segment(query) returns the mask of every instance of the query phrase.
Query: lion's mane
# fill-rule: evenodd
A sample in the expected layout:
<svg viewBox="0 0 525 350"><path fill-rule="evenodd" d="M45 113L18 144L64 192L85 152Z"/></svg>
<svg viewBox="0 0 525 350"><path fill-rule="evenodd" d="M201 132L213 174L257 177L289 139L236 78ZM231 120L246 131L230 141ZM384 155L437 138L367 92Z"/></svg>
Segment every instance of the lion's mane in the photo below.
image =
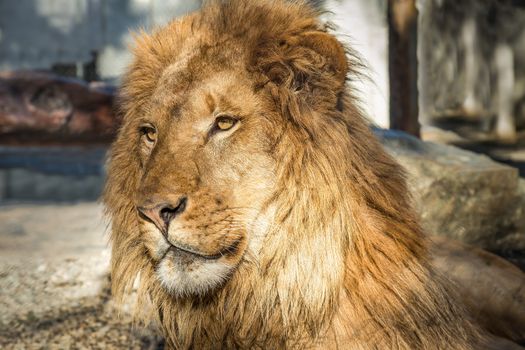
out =
<svg viewBox="0 0 525 350"><path fill-rule="evenodd" d="M426 239L411 207L403 170L383 149L371 132L344 77L356 77L357 60L348 57L318 18L318 13L302 2L232 0L210 2L200 11L182 18L150 35L140 33L134 50L135 60L124 79L121 104L124 117L121 129L111 151L104 201L112 223L112 286L115 297L120 300L130 293L138 277L137 306L145 320L156 320L162 329L169 345L175 348L286 348L330 343L353 349L388 348L428 349L433 348L469 348L478 336L441 278L430 266ZM238 64L252 72L259 89L266 89L268 98L289 125L275 148L277 189L271 203L277 209L261 257L247 256L223 289L204 297L178 298L169 295L157 282L146 250L141 242L133 199L140 180L139 161L135 156L131 123L151 95L164 68L177 61L179 53L190 45L202 50L225 41L236 41L249 59ZM330 37L329 44L321 45L296 38L307 31Z"/></svg>

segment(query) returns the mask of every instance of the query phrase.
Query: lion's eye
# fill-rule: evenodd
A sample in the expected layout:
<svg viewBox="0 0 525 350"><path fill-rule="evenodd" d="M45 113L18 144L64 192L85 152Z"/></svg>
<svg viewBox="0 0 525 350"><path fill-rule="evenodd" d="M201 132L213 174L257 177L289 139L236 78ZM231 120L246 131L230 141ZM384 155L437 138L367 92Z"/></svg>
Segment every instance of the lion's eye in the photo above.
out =
<svg viewBox="0 0 525 350"><path fill-rule="evenodd" d="M237 122L237 120L231 117L227 116L219 116L221 117L217 117L215 123L215 127L217 130L224 131L231 129Z"/></svg>
<svg viewBox="0 0 525 350"><path fill-rule="evenodd" d="M157 138L157 134L155 129L153 127L149 126L145 126L141 128L141 133L146 142L151 143L155 143Z"/></svg>

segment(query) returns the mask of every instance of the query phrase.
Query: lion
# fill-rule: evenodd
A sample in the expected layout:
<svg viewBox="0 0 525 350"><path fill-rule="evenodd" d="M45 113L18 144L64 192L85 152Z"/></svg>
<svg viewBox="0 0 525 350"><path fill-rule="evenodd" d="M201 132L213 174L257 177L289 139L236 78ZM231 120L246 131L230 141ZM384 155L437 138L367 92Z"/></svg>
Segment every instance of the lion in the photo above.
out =
<svg viewBox="0 0 525 350"><path fill-rule="evenodd" d="M449 282L432 266L429 256L429 243L410 204L404 171L385 151L373 135L347 80L357 75L360 62L329 31L315 10L303 2L231 0L209 2L198 12L187 15L150 34L140 33L135 39L134 60L122 81L120 104L123 116L122 125L110 153L104 202L112 224L110 239L112 246L111 273L113 294L120 302L136 288L138 317L144 321L153 321L161 328L168 348L183 349L241 348L246 349L377 349L479 349L489 344L461 304Z"/></svg>

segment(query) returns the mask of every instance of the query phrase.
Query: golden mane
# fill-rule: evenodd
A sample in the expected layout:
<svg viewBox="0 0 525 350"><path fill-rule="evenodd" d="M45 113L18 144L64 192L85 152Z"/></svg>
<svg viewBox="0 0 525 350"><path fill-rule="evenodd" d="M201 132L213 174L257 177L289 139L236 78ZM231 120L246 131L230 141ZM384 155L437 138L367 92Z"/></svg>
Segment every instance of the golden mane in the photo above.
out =
<svg viewBox="0 0 525 350"><path fill-rule="evenodd" d="M320 21L317 12L302 2L232 0L210 2L200 11L178 20L150 35L139 34L134 52L135 60L124 79L121 104L124 116L121 130L112 148L104 200L112 225L112 283L114 296L120 301L131 292L134 281L139 277L137 310L150 310L141 316L147 321L156 319L172 348L252 348L339 347L347 349L394 348L418 349L449 348L477 348L479 336L444 280L431 268L426 238L411 207L404 174L400 167L383 149L372 134L344 78L354 76L357 63L347 57L343 48ZM154 91L165 68L177 62L186 50L210 50L227 42L235 42L231 60L251 73L255 88L266 90L267 102L286 120L285 133L274 146L276 190L267 206L274 208L273 224L266 234L266 244L257 258L248 254L223 288L209 295L190 298L174 298L159 285L137 227L137 215L133 199L140 182L139 160L136 155L133 132L134 121Z"/></svg>

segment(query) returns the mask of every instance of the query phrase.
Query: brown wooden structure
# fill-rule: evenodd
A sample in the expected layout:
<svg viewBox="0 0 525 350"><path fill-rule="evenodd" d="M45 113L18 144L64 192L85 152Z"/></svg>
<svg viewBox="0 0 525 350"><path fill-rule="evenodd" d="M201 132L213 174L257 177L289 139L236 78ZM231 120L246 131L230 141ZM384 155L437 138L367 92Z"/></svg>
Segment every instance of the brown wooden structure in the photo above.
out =
<svg viewBox="0 0 525 350"><path fill-rule="evenodd" d="M390 92L390 128L404 131L419 137L420 127L418 119L418 100L417 77L418 66L417 61L417 17L416 0L388 0L389 51L389 70Z"/></svg>

